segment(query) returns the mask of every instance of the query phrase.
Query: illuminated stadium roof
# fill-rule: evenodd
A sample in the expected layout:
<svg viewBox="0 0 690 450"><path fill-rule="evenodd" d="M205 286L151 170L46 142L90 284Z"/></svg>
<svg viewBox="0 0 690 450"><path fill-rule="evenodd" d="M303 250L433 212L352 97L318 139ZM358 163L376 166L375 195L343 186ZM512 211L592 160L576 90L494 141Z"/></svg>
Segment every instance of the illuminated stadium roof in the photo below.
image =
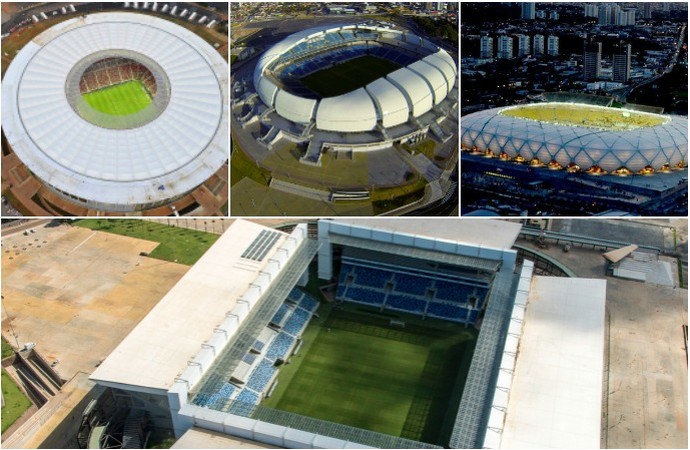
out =
<svg viewBox="0 0 690 450"><path fill-rule="evenodd" d="M535 158L545 165L556 160L563 168L573 163L583 169L598 166L609 173L623 167L633 172L637 172L649 166L656 170L668 166L686 165L688 146L688 118L680 116L667 116L587 105L541 103L536 105L490 109L463 116L461 120L461 141L464 148L475 148L483 152L489 150L496 155L504 153L513 158L519 155L529 161Z"/></svg>
<svg viewBox="0 0 690 450"><path fill-rule="evenodd" d="M256 90L264 104L275 108L277 114L295 123L306 124L314 121L319 130L345 132L366 132L376 128L377 121L381 120L384 127L390 127L408 122L410 111L415 118L420 116L445 99L455 84L457 69L455 62L447 52L434 44L410 33L377 26L360 24L340 26L327 25L308 29L291 35L267 50L260 58L255 68L253 80ZM279 81L278 73L291 61L307 61L318 54L325 53L337 48L352 49L342 37L344 33L362 33L362 38L354 37L349 42L374 42L397 43L397 48L414 48L416 56L414 62L364 86L342 95L318 100L293 92Z"/></svg>
<svg viewBox="0 0 690 450"><path fill-rule="evenodd" d="M55 25L32 40L16 55L3 80L2 95L2 127L14 151L31 172L55 190L99 209L129 211L167 203L187 193L205 181L225 163L228 154L227 113L227 64L218 52L197 35L169 21L146 15L127 13L100 13L75 18ZM158 84L158 93L146 109L129 117L110 116L111 121L90 107L79 95L79 79L89 65L105 58L128 58L148 68Z"/></svg>

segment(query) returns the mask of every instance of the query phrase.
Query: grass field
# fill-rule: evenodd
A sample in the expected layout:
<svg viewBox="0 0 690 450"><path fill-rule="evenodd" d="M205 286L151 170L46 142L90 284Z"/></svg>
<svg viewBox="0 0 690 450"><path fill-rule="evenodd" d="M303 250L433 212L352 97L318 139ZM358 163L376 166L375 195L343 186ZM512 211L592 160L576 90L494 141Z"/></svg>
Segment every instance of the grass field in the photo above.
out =
<svg viewBox="0 0 690 450"><path fill-rule="evenodd" d="M292 358L292 364L282 367L276 391L261 405L320 419L414 440L447 446L450 428L446 425L457 409L476 340L475 331L453 323L435 320L422 321L420 317L399 313L380 314L377 310L356 305L346 305L341 309L331 309L331 305L323 305L319 310L320 317L312 320L304 334L304 344L299 355ZM405 320L406 328L389 326L390 319Z"/></svg>
<svg viewBox="0 0 690 450"><path fill-rule="evenodd" d="M14 354L14 351L12 347L3 337L1 341L2 345L2 357L3 359Z"/></svg>
<svg viewBox="0 0 690 450"><path fill-rule="evenodd" d="M133 80L118 84L87 93L83 95L84 100L93 108L105 114L120 116L135 113L143 109L151 103L151 97L149 93L141 82L137 80Z"/></svg>
<svg viewBox="0 0 690 450"><path fill-rule="evenodd" d="M84 219L75 221L75 225L95 230L148 240L161 243L148 256L159 259L189 265L193 265L219 237L218 235L184 228L174 227L137 219Z"/></svg>
<svg viewBox="0 0 690 450"><path fill-rule="evenodd" d="M364 86L369 83L394 71L402 66L384 59L368 55L347 61L336 66L325 69L309 75L300 80L305 86L323 97L331 97L343 94Z"/></svg>
<svg viewBox="0 0 690 450"><path fill-rule="evenodd" d="M1 379L2 389L2 394L5 404L1 411L1 428L3 433L9 427L31 406L31 402L24 394L5 371L6 370L2 369Z"/></svg>

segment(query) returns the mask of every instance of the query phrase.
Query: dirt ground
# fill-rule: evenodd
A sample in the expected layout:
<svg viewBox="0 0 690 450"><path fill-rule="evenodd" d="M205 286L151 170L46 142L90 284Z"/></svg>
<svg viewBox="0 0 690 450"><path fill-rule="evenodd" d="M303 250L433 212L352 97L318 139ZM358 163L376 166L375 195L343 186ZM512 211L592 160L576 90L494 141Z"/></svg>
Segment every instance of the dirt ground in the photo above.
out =
<svg viewBox="0 0 690 450"><path fill-rule="evenodd" d="M78 372L90 373L139 322L189 268L185 266L140 256L140 252L151 252L158 243L64 225L54 227L39 226L33 229L35 233L2 236L2 333L12 345L34 342L38 351L50 362L58 362L55 367L62 379L70 379Z"/></svg>

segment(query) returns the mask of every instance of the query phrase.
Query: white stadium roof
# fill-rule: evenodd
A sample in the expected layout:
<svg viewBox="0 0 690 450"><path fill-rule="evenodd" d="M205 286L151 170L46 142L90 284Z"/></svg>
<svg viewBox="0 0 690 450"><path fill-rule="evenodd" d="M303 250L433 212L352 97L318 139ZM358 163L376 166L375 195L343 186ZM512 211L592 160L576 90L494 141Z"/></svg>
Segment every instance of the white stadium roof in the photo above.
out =
<svg viewBox="0 0 690 450"><path fill-rule="evenodd" d="M354 25L329 25L312 28L290 35L267 50L258 60L253 77L255 88L264 104L275 108L278 115L296 123L307 124L314 120L318 129L342 132L365 132L375 129L378 119L382 120L383 127L390 127L408 122L410 111L415 118L420 116L445 99L455 84L458 66L447 52L430 42L411 33L364 24ZM312 39L317 39L329 33L335 33L343 30L365 30L379 32L386 40L397 39L406 45L417 45L416 49L429 55L415 62L371 83L364 89L360 88L339 96L315 100L289 93L275 80L268 80L266 72L270 66L297 46ZM311 106L317 102L315 116Z"/></svg>
<svg viewBox="0 0 690 450"><path fill-rule="evenodd" d="M373 129L376 125L377 116L375 107L373 102L364 87L342 95L321 100L316 118L316 124L319 129L331 131L341 131L345 132L366 130Z"/></svg>
<svg viewBox="0 0 690 450"><path fill-rule="evenodd" d="M187 193L202 183L225 163L228 153L228 92L227 63L216 50L195 34L169 21L147 15L128 13L100 13L77 17L55 25L32 40L17 54L4 77L2 85L2 127L12 148L29 170L53 188L101 209L128 211L135 205L163 204L176 197ZM156 65L169 85L169 100L158 116L143 125L114 129L96 125L74 109L66 92L74 68L90 58L96 59L99 52L112 56L138 55Z"/></svg>
<svg viewBox="0 0 690 450"><path fill-rule="evenodd" d="M510 388L500 444L500 448L600 448L602 396L602 388L604 369L606 280L537 276L533 278L524 317L524 323L512 383L508 383Z"/></svg>
<svg viewBox="0 0 690 450"><path fill-rule="evenodd" d="M408 120L409 114L409 108L404 95L394 85L384 78L379 78L365 87L367 91L374 101L377 109L381 115L382 123L384 127L390 127L404 123Z"/></svg>
<svg viewBox="0 0 690 450"><path fill-rule="evenodd" d="M98 383L110 385L128 385L131 390L168 390L173 384L176 376L181 373L207 340L212 337L215 327L226 319L226 312L233 310L241 297L289 235L251 222L236 220L225 232L116 348L90 377ZM265 229L279 235L260 261L251 260L242 255Z"/></svg>
<svg viewBox="0 0 690 450"><path fill-rule="evenodd" d="M429 86L421 76L407 68L402 68L387 75L387 79L390 81L404 93L408 99L409 105L414 116L417 117L430 110L433 105L433 95Z"/></svg>
<svg viewBox="0 0 690 450"><path fill-rule="evenodd" d="M535 157L545 164L555 160L564 167L573 162L585 170L596 165L609 172L624 167L636 173L648 165L657 170L666 164L674 166L680 162L687 163L688 141L688 116L663 116L640 112L634 114L655 116L663 118L663 123L655 126L624 130L596 129L580 126L571 126L526 119L500 114L505 108L494 108L463 116L461 122L461 144L467 148L477 147L481 150L489 149L496 154L504 152L513 158L519 154L529 161ZM583 105L583 108L603 108L592 105Z"/></svg>

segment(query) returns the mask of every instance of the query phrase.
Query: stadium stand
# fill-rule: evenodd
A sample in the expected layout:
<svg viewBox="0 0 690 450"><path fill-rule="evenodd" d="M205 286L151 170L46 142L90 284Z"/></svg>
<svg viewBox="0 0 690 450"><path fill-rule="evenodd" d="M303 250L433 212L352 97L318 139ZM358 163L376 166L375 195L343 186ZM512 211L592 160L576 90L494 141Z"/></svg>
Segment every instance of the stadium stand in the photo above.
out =
<svg viewBox="0 0 690 450"><path fill-rule="evenodd" d="M424 296L431 285L431 279L417 276L413 276L402 273L397 273L394 275L395 285L395 291L403 293Z"/></svg>
<svg viewBox="0 0 690 450"><path fill-rule="evenodd" d="M488 288L470 284L461 278L452 279L449 272L438 273L424 272L413 273L417 270L411 266L403 269L386 266L380 262L359 260L352 257L345 257L342 262L336 299L340 301L348 301L466 323L470 323L477 319L477 310L482 309L484 300L488 292ZM373 265L380 265L374 269ZM458 273L459 277L465 276Z"/></svg>
<svg viewBox="0 0 690 450"><path fill-rule="evenodd" d="M303 295L303 293L297 289L293 288L288 295L288 298L294 301L295 302L299 302Z"/></svg>
<svg viewBox="0 0 690 450"><path fill-rule="evenodd" d="M424 313L427 302L410 296L397 294L389 294L386 300L386 306L393 309L397 309L408 312L417 313Z"/></svg>
<svg viewBox="0 0 690 450"><path fill-rule="evenodd" d="M247 417L251 412L255 405L259 403L260 396L259 394L248 389L243 389L232 404L229 410L230 413L240 415Z"/></svg>
<svg viewBox="0 0 690 450"><path fill-rule="evenodd" d="M283 328L284 331L289 334L296 337L300 334L305 327L308 322L310 318L310 313L300 308L296 308L288 320Z"/></svg>
<svg viewBox="0 0 690 450"><path fill-rule="evenodd" d="M283 332L281 332L274 340L271 344L267 351L266 356L267 359L273 361L277 360L279 358L285 359L288 354L291 350L295 342L295 338Z"/></svg>
<svg viewBox="0 0 690 450"><path fill-rule="evenodd" d="M274 367L272 362L265 358L264 358L258 364L251 374L247 383L247 387L257 392L263 392L268 386L272 378L278 370Z"/></svg>
<svg viewBox="0 0 690 450"><path fill-rule="evenodd" d="M286 320L289 313L292 309L287 303L283 303L279 309L275 314L271 320L271 324L272 323L282 328Z"/></svg>
<svg viewBox="0 0 690 450"><path fill-rule="evenodd" d="M318 308L319 302L308 294L305 294L300 301L299 304L300 307L310 312L313 312Z"/></svg>
<svg viewBox="0 0 690 450"><path fill-rule="evenodd" d="M148 91L151 96L155 96L157 89L155 78L151 72L142 64L137 63L132 60L124 58L106 58L89 66L83 73L79 85L81 94L83 94L125 82L135 80L140 81Z"/></svg>

